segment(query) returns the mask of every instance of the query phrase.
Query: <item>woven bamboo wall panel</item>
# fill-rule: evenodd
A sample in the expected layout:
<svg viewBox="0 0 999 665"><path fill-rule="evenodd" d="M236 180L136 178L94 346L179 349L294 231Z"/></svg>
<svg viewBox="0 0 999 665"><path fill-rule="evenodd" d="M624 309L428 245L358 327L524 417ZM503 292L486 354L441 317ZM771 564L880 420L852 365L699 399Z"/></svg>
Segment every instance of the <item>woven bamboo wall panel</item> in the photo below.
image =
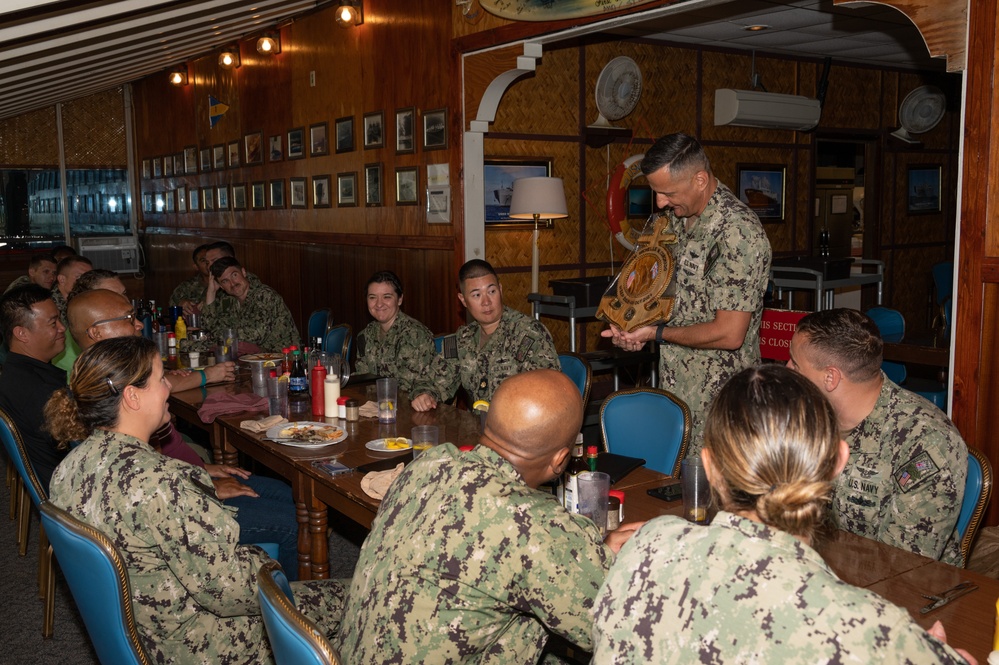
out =
<svg viewBox="0 0 999 665"><path fill-rule="evenodd" d="M586 214L585 245L585 259L587 263L606 263L612 259L611 246L607 240L610 233L606 212L606 198L609 179L619 164L631 156L642 154L650 144L644 141L640 143L613 143L605 147L594 149L589 147L585 153L586 166L585 183L583 191ZM620 261L627 257L627 250L614 240L613 247L613 257ZM638 176L632 182L632 187L642 187L647 186L644 176ZM637 219L632 221L640 227L645 220Z"/></svg>
<svg viewBox="0 0 999 665"><path fill-rule="evenodd" d="M5 119L0 125L0 162L6 167L58 167L59 159L55 106Z"/></svg>
<svg viewBox="0 0 999 665"><path fill-rule="evenodd" d="M62 105L62 115L66 168L123 168L127 167L123 89L118 87L113 89L68 102Z"/></svg>
<svg viewBox="0 0 999 665"><path fill-rule="evenodd" d="M835 66L831 68L826 99L822 109L821 126L833 128L846 127L877 127L881 116L880 109L881 105L880 92L884 75L881 70Z"/></svg>
<svg viewBox="0 0 999 665"><path fill-rule="evenodd" d="M524 48L522 44L510 46L468 55L464 59L465 82L464 89L464 96L465 112L469 121L478 117L478 109L483 93L492 81L499 75L517 67L516 61L517 57L523 54ZM543 59L541 66L546 66Z"/></svg>
<svg viewBox="0 0 999 665"><path fill-rule="evenodd" d="M498 107L495 121L490 127L490 132L500 132L561 135L577 135L579 126L578 111L578 53L576 49L565 48L544 51L542 62L533 76L525 76L510 86Z"/></svg>

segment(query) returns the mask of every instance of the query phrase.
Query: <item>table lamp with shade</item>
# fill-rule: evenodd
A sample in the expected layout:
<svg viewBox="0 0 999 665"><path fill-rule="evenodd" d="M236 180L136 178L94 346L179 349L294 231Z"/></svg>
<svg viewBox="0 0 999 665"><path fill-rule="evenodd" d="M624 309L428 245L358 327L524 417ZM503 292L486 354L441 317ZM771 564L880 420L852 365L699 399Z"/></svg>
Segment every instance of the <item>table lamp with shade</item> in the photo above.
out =
<svg viewBox="0 0 999 665"><path fill-rule="evenodd" d="M509 219L526 220L534 220L532 244L532 262L531 293L538 293L539 269L539 221L565 218L568 216L563 182L561 178L551 177L531 177L514 180L509 213Z"/></svg>

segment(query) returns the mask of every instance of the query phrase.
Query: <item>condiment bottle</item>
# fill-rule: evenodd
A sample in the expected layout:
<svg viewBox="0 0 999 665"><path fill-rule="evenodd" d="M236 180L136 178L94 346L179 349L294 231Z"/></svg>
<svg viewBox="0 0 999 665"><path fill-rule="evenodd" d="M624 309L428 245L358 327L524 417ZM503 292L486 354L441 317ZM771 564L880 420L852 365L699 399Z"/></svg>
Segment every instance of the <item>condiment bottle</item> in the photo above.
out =
<svg viewBox="0 0 999 665"><path fill-rule="evenodd" d="M175 331L175 335L178 342L187 338L187 328L183 316L179 316L177 319L174 327Z"/></svg>
<svg viewBox="0 0 999 665"><path fill-rule="evenodd" d="M624 492L619 490L610 490L608 500L608 514L607 530L610 531L616 530L624 520L623 509L625 498Z"/></svg>
<svg viewBox="0 0 999 665"><path fill-rule="evenodd" d="M597 472L597 461L598 455L597 450L597 446L587 446L587 452L586 459L589 471L593 472Z"/></svg>
<svg viewBox="0 0 999 665"><path fill-rule="evenodd" d="M292 353L292 368L290 373L289 394L292 397L303 398L308 396L308 381L305 367L300 352L297 348L293 348Z"/></svg>
<svg viewBox="0 0 999 665"><path fill-rule="evenodd" d="M291 369L290 349L286 347L282 349L283 357L281 371L283 373L290 373Z"/></svg>
<svg viewBox="0 0 999 665"><path fill-rule="evenodd" d="M324 381L324 410L327 417L338 418L338 401L340 397L340 382L338 377L334 375L326 375Z"/></svg>
<svg viewBox="0 0 999 665"><path fill-rule="evenodd" d="M578 513L578 491L577 478L580 473L587 471L587 466L583 454L583 435L579 432L572 453L572 457L568 466L564 474L565 478L563 484L563 496L564 506L570 513Z"/></svg>
<svg viewBox="0 0 999 665"><path fill-rule="evenodd" d="M177 340L175 335L172 331L167 334L168 362L169 368L173 370L176 366L177 356Z"/></svg>
<svg viewBox="0 0 999 665"><path fill-rule="evenodd" d="M323 365L317 364L312 368L311 377L312 414L321 418L325 415L325 386L326 370Z"/></svg>
<svg viewBox="0 0 999 665"><path fill-rule="evenodd" d="M346 404L348 400L347 396L342 396L337 399L337 417L341 419L347 419Z"/></svg>
<svg viewBox="0 0 999 665"><path fill-rule="evenodd" d="M355 399L348 399L345 404L346 408L346 420L350 422L357 421L359 420L359 410L360 406L358 401Z"/></svg>

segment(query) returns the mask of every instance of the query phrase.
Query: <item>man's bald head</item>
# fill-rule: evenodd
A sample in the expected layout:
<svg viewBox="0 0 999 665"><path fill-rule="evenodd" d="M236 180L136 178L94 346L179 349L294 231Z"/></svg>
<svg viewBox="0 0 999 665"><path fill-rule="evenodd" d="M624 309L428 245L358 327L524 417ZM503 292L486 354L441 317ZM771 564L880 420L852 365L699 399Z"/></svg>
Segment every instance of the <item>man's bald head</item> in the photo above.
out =
<svg viewBox="0 0 999 665"><path fill-rule="evenodd" d="M535 487L560 474L568 457L570 447L581 427L583 415L583 405L578 389L568 377L556 370L544 369L522 373L506 379L496 391L491 403L482 442L512 463L529 486Z"/></svg>
<svg viewBox="0 0 999 665"><path fill-rule="evenodd" d="M124 296L113 291L102 289L81 292L68 303L67 312L71 332L81 349L86 349L102 339L140 334L136 330L134 319L122 318L133 312L130 301Z"/></svg>

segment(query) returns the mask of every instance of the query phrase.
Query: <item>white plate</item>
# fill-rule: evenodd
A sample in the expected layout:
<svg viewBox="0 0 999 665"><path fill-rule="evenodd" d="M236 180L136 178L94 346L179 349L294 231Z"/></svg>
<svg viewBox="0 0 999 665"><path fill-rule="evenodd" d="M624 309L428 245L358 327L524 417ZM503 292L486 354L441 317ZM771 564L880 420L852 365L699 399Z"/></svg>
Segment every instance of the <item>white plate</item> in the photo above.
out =
<svg viewBox="0 0 999 665"><path fill-rule="evenodd" d="M292 428L297 429L324 429L336 426L325 423L306 421L300 421L293 423L285 423L271 427L265 432L265 437L278 443L296 447L318 447L330 445L343 441L347 436L346 432L343 428L335 427L341 432L338 436L332 439L317 441L307 441L291 438L286 435L282 435L282 431Z"/></svg>
<svg viewBox="0 0 999 665"><path fill-rule="evenodd" d="M386 444L386 439L383 438L370 441L365 444L365 447L370 450L378 452L391 452L389 453L400 452L412 449L412 440L407 438L405 440L408 445L404 448L388 448ZM403 438L401 437L393 437L396 438Z"/></svg>
<svg viewBox="0 0 999 665"><path fill-rule="evenodd" d="M283 354L277 353L265 353L248 354L239 357L240 361L245 363L273 361L275 363L283 361Z"/></svg>

